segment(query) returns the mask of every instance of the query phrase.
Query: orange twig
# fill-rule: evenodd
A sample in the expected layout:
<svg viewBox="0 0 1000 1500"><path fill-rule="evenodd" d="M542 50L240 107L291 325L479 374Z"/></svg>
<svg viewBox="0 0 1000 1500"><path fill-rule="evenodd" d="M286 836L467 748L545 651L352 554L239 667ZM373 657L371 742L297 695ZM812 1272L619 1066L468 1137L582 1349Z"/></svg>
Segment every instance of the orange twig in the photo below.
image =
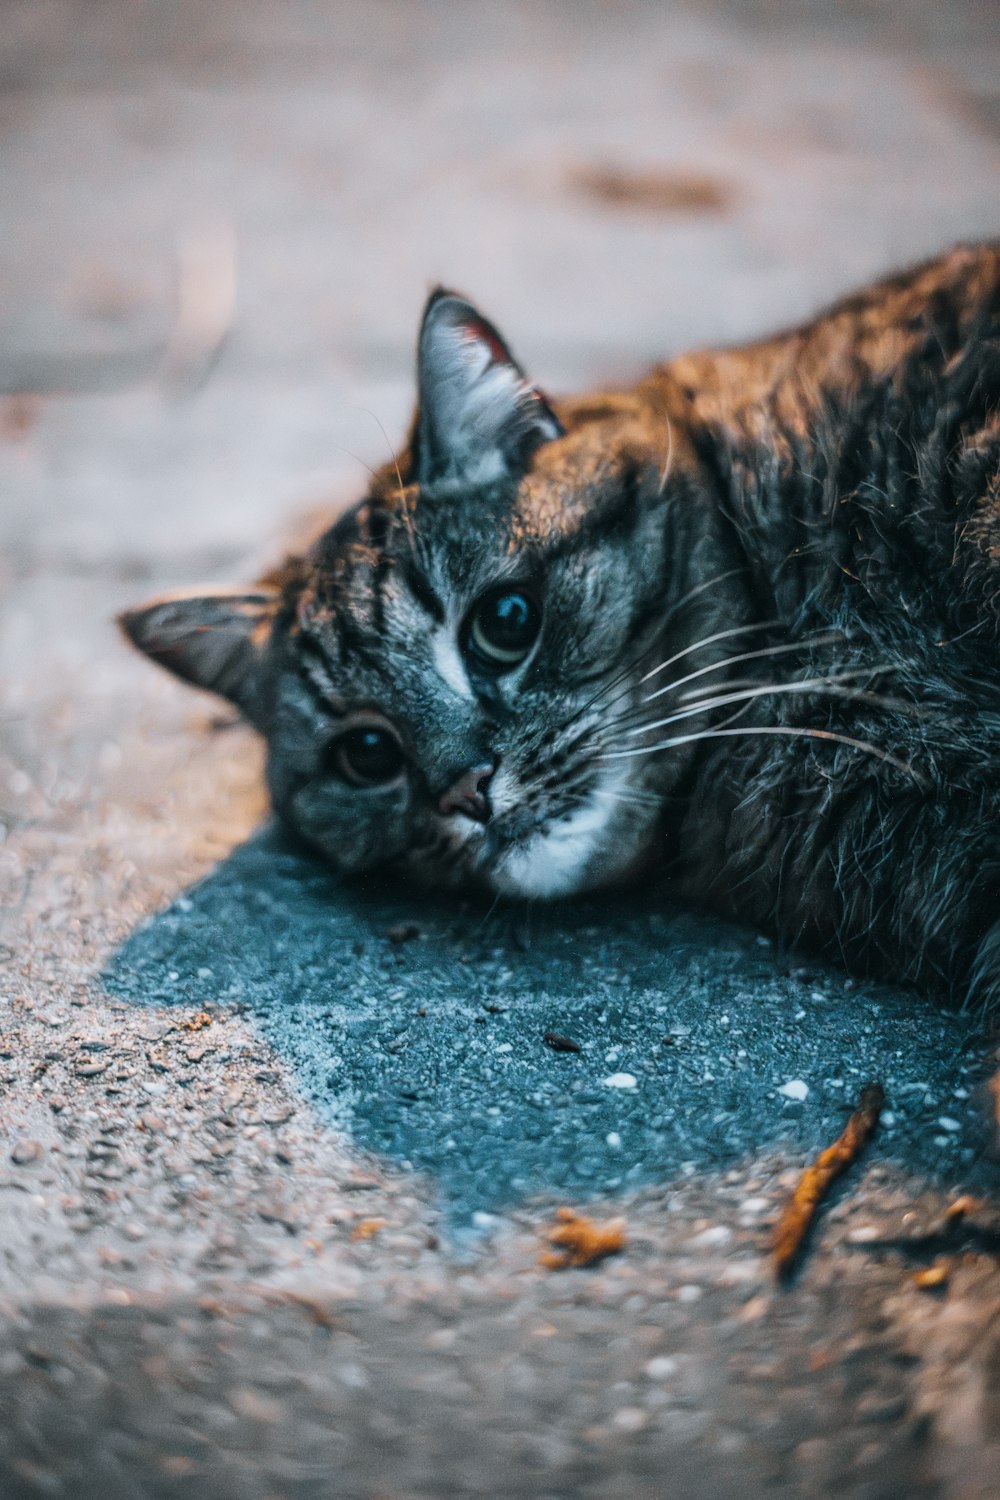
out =
<svg viewBox="0 0 1000 1500"><path fill-rule="evenodd" d="M868 1084L861 1093L858 1107L850 1117L841 1136L821 1153L802 1175L775 1228L772 1246L772 1258L776 1277L781 1279L787 1276L800 1250L818 1206L832 1182L855 1161L876 1127L884 1101L884 1092L880 1084Z"/></svg>

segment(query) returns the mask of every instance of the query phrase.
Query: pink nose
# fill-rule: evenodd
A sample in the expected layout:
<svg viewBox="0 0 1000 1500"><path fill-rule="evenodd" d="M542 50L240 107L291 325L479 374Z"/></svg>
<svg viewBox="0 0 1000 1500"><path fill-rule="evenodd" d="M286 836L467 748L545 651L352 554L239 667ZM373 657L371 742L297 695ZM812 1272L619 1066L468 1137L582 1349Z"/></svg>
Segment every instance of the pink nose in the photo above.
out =
<svg viewBox="0 0 1000 1500"><path fill-rule="evenodd" d="M495 764L483 763L467 769L440 798L438 808L442 816L460 814L483 824L489 821L491 810L485 789L494 773Z"/></svg>

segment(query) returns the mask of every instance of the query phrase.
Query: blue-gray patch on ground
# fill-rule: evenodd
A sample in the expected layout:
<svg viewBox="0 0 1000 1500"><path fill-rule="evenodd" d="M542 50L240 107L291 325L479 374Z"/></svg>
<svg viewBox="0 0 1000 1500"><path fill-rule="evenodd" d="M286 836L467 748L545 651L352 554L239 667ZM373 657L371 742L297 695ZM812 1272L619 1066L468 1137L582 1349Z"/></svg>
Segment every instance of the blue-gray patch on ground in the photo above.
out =
<svg viewBox="0 0 1000 1500"><path fill-rule="evenodd" d="M276 833L266 829L128 939L105 976L113 991L145 1004L226 1002L245 1005L321 1114L366 1148L433 1175L457 1216L501 1207L538 1193L583 1197L743 1162L760 1148L784 1141L794 1153L816 1150L838 1133L864 1082L878 1078L886 1088L889 1113L876 1149L946 1180L967 1183L974 1177L981 1134L973 1083L982 1073L981 1039L974 1025L915 996L874 985L846 986L843 973L777 955L748 930L678 910L659 894L494 912L410 893L360 890L343 883ZM568 1037L581 1051L554 1051L545 1033ZM415 937L394 930L409 922L420 928Z"/></svg>

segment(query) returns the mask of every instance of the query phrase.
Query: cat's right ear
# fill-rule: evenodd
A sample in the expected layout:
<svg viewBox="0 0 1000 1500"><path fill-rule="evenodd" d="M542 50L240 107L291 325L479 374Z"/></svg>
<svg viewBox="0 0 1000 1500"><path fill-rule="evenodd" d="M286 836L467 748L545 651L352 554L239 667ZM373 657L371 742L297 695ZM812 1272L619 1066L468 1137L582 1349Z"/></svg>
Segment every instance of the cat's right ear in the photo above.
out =
<svg viewBox="0 0 1000 1500"><path fill-rule="evenodd" d="M238 707L246 719L257 728L264 728L263 663L282 596L278 590L259 589L206 592L177 592L121 614L117 620L125 635L140 651L184 681L224 697Z"/></svg>
<svg viewBox="0 0 1000 1500"><path fill-rule="evenodd" d="M421 485L446 479L475 484L523 471L535 450L543 443L562 436L564 429L542 392L532 384L495 327L466 300L440 287L431 295L424 312L418 346L419 409L415 432L417 452L417 476Z"/></svg>

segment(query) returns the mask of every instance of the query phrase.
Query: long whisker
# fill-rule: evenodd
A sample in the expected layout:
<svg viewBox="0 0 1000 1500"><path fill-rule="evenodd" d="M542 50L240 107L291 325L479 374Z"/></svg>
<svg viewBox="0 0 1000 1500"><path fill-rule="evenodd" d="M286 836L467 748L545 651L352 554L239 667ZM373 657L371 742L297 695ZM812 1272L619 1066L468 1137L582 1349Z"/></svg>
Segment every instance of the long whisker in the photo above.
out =
<svg viewBox="0 0 1000 1500"><path fill-rule="evenodd" d="M363 408L366 414L372 417L378 426L386 443L397 479L401 516L406 533L411 554L415 561L423 564L424 560L421 554L413 524L413 520L402 479L397 456L382 422L376 413L369 408Z"/></svg>
<svg viewBox="0 0 1000 1500"><path fill-rule="evenodd" d="M605 707L612 708L617 699L608 698L616 688L625 683L646 653L644 648L608 682L604 684L564 722L562 729L567 729L585 713L603 699L607 699ZM754 630L768 627L768 622L729 630L718 636L712 636L696 642L639 679L640 684L650 676L668 666L685 655L726 636L740 633L744 630ZM633 685L629 682L624 690L625 694L631 691ZM724 661L716 665L722 667L728 664ZM702 585L691 593L701 592ZM731 575L724 574L719 577L724 578Z"/></svg>
<svg viewBox="0 0 1000 1500"><path fill-rule="evenodd" d="M604 684L564 722L563 729L568 728L604 696L610 693L636 669L646 653L647 648L643 647L615 674L610 681ZM690 601L707 590L746 571L744 567L737 567L717 574L691 589L671 606L661 622L661 628L666 628ZM747 628L760 628L756 626Z"/></svg>
<svg viewBox="0 0 1000 1500"><path fill-rule="evenodd" d="M596 789L589 793L591 797L610 801L617 805L632 806L653 810L657 810L662 807L662 798L651 795L647 796L637 795L626 788L621 790L607 789Z"/></svg>
<svg viewBox="0 0 1000 1500"><path fill-rule="evenodd" d="M848 682L860 675L870 675L871 667L857 667L833 676L809 678L783 684L767 683L736 691L703 698L662 718L623 731L624 737L629 738L655 730L713 709L757 698L808 693L859 700L875 701L881 706L896 708L909 708L907 704L878 695L867 694L862 690L842 688L841 683Z"/></svg>
<svg viewBox="0 0 1000 1500"><path fill-rule="evenodd" d="M775 619L731 628L721 631L692 643L648 671L639 680L640 686L678 661L700 649L737 635L773 628L780 622Z"/></svg>
<svg viewBox="0 0 1000 1500"><path fill-rule="evenodd" d="M911 763L902 760L872 743L827 730L794 726L753 726L744 728L706 730L686 735L671 737L654 745L631 750L606 752L596 758L605 760L635 757L714 738L757 735L776 735L819 739L843 744L873 756L896 767L919 781L920 777Z"/></svg>
<svg viewBox="0 0 1000 1500"><path fill-rule="evenodd" d="M664 464L657 492L658 496L662 496L672 468L674 451L672 426L669 416L665 416L667 432L667 450Z"/></svg>
<svg viewBox="0 0 1000 1500"><path fill-rule="evenodd" d="M746 566L739 566L718 574L694 587L674 603L669 609L662 622L664 626L672 622L680 611L694 598L730 578L741 575L747 571Z"/></svg>
<svg viewBox="0 0 1000 1500"><path fill-rule="evenodd" d="M808 638L802 641L790 642L738 654L700 668L658 689L642 701L650 702L700 677L743 662L791 653L813 647L837 643L843 640L843 632L831 631L826 634Z"/></svg>

